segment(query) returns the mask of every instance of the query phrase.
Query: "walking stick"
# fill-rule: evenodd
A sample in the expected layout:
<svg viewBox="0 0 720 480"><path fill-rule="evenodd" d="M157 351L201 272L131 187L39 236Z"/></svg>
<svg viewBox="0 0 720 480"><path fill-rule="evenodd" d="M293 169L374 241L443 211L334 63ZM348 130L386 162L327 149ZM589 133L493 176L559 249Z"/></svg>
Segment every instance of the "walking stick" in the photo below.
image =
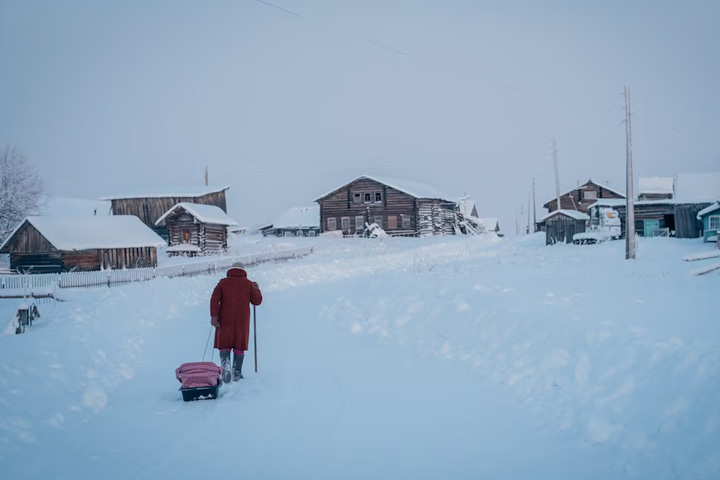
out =
<svg viewBox="0 0 720 480"><path fill-rule="evenodd" d="M258 370L257 367L257 337L256 316L256 307L257 306L253 305L253 321L254 343L254 353L255 369L256 374Z"/></svg>

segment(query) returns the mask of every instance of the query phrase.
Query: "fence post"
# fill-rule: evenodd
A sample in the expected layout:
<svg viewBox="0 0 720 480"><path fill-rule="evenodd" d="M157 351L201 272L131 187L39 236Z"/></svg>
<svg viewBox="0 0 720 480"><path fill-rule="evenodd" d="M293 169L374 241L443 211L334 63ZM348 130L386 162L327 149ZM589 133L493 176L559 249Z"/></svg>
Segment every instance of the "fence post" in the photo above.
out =
<svg viewBox="0 0 720 480"><path fill-rule="evenodd" d="M111 275L110 270L107 275L107 286L110 287L111 285Z"/></svg>
<svg viewBox="0 0 720 480"><path fill-rule="evenodd" d="M182 265L182 271L181 276L183 276L184 278L185 274L185 265Z"/></svg>

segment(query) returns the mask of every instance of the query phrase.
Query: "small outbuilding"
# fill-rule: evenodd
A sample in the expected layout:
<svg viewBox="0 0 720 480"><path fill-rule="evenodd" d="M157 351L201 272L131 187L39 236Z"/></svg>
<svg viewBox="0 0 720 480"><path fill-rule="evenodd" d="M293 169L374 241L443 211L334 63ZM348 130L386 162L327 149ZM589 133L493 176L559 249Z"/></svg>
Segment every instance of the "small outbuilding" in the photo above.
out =
<svg viewBox="0 0 720 480"><path fill-rule="evenodd" d="M74 270L85 271L157 266L157 247L166 246L165 241L140 221L138 217L127 215L87 217L48 217L36 216L28 217L19 224L0 247L0 253L10 253L11 269L21 272L38 273L55 273Z"/></svg>
<svg viewBox="0 0 720 480"><path fill-rule="evenodd" d="M701 221L703 226L703 238L705 242L718 242L720 245L720 240L718 234L720 231L720 198L715 203L700 211L697 216L697 219Z"/></svg>
<svg viewBox="0 0 720 480"><path fill-rule="evenodd" d="M561 209L553 211L544 217L541 221L544 222L546 229L546 244L549 245L559 243L573 243L573 234L586 232L586 223L590 218L587 214L574 210Z"/></svg>
<svg viewBox="0 0 720 480"><path fill-rule="evenodd" d="M156 222L156 227L166 227L170 246L166 252L171 255L180 254L191 256L199 254L216 254L224 252L227 248L228 227L237 226L237 222L228 216L222 209L216 206L181 202L175 205L162 215Z"/></svg>

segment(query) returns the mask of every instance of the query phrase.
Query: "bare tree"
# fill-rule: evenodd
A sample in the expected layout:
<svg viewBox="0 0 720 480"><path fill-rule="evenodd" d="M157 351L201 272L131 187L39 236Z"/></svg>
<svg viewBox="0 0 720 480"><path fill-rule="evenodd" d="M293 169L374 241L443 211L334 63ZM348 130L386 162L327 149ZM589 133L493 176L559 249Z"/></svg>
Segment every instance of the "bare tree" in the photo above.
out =
<svg viewBox="0 0 720 480"><path fill-rule="evenodd" d="M17 225L21 221L28 215L37 214L43 200L43 183L36 169L29 164L25 156L18 152L9 144L0 153L0 242L4 241Z"/></svg>

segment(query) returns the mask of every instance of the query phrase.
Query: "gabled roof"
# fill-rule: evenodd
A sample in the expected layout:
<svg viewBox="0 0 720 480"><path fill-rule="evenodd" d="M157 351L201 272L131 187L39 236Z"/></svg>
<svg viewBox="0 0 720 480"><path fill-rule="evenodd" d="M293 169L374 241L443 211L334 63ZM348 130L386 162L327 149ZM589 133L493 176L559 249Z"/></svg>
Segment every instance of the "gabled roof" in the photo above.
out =
<svg viewBox="0 0 720 480"><path fill-rule="evenodd" d="M179 210L184 210L200 222L204 223L231 226L238 225L238 223L230 217L220 208L216 206L184 202L180 202L172 207L159 218L154 225L161 225L164 221L166 217Z"/></svg>
<svg viewBox="0 0 720 480"><path fill-rule="evenodd" d="M581 189L591 183L600 187L604 189L612 192L625 198L625 194L616 189L609 186L596 183L589 179L588 181L581 185L575 187L560 194L561 197L568 194L573 191ZM554 200L556 200L557 196L554 196L543 204L544 207Z"/></svg>
<svg viewBox="0 0 720 480"><path fill-rule="evenodd" d="M410 181L393 179L385 177L381 178L376 176L363 175L343 185L336 188L316 199L316 202L325 198L337 191L346 187L356 181L362 179L368 179L385 185L407 194L416 198L429 199L438 199L445 200L457 203L460 196L451 196L423 184Z"/></svg>
<svg viewBox="0 0 720 480"><path fill-rule="evenodd" d="M462 198L458 204L458 206L461 214L468 216L473 215L473 208L474 210L477 202L468 199L462 200Z"/></svg>
<svg viewBox="0 0 720 480"><path fill-rule="evenodd" d="M129 192L123 195L101 197L100 200L112 200L138 198L193 198L224 191L230 188L229 184L228 186L203 186L197 187L163 188L154 189L151 191L141 191Z"/></svg>
<svg viewBox="0 0 720 480"><path fill-rule="evenodd" d="M711 203L715 201L720 193L720 172L706 172L704 173L679 173L677 176L675 200L679 203Z"/></svg>
<svg viewBox="0 0 720 480"><path fill-rule="evenodd" d="M561 210L556 210L544 216L540 221L542 222L555 215L561 214L572 218L576 220L587 220L591 217L583 213L575 210L559 209Z"/></svg>
<svg viewBox="0 0 720 480"><path fill-rule="evenodd" d="M494 231L498 228L498 224L499 222L497 218L479 218L485 228L490 231Z"/></svg>
<svg viewBox="0 0 720 480"><path fill-rule="evenodd" d="M319 205L312 205L314 206L294 207L290 209L273 222L272 228L276 229L289 228L305 228L314 227L319 228L320 224L320 216Z"/></svg>
<svg viewBox="0 0 720 480"><path fill-rule="evenodd" d="M637 195L648 194L674 194L674 177L638 177L638 190Z"/></svg>
<svg viewBox="0 0 720 480"><path fill-rule="evenodd" d="M28 217L20 223L0 247L1 251L10 243L17 232L26 224L30 224L51 244L57 249L64 251L99 249L113 249L166 246L166 242L142 222L138 217L129 215L119 215L115 216L79 217L52 217L34 216Z"/></svg>
<svg viewBox="0 0 720 480"><path fill-rule="evenodd" d="M720 209L720 202L715 202L715 203L698 212L697 217L698 220L701 220L703 216L716 211Z"/></svg>

